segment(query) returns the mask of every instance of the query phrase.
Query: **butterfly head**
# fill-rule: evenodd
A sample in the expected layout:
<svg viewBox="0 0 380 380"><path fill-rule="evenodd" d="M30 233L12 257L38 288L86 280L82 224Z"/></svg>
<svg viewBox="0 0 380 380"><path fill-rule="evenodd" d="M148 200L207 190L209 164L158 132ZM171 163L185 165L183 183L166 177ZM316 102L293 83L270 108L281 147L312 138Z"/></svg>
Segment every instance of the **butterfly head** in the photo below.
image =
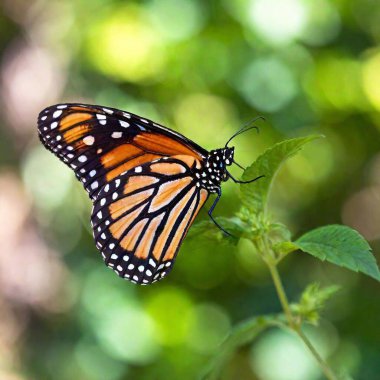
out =
<svg viewBox="0 0 380 380"><path fill-rule="evenodd" d="M206 166L206 171L212 183L216 184L220 184L221 181L226 181L229 177L227 172L225 168L233 163L234 151L234 147L228 147L226 148L216 149L211 151L207 157Z"/></svg>

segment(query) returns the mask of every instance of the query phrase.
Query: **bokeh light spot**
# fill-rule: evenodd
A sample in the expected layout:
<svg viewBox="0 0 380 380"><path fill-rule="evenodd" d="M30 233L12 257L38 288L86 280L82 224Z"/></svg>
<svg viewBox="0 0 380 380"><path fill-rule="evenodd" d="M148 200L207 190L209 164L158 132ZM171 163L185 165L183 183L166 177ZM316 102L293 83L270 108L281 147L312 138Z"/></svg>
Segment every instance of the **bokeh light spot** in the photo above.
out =
<svg viewBox="0 0 380 380"><path fill-rule="evenodd" d="M314 0L306 2L308 9L308 22L304 29L303 33L299 36L302 40L311 45L318 46L324 45L334 40L337 36L340 30L341 23L339 14L333 2L326 0Z"/></svg>
<svg viewBox="0 0 380 380"><path fill-rule="evenodd" d="M214 352L218 348L229 332L230 322L228 317L224 310L217 306L212 304L203 304L195 306L194 310L194 319L191 328L191 333L188 337L188 342L191 347L202 354L206 354Z"/></svg>
<svg viewBox="0 0 380 380"><path fill-rule="evenodd" d="M210 150L224 145L228 138L233 132L238 124L235 118L235 110L229 101L223 98L206 94L193 94L183 98L175 109L174 117L177 125L181 133L182 133L190 138L194 137L198 144ZM195 138L195 132L198 128L202 129L202 133Z"/></svg>
<svg viewBox="0 0 380 380"><path fill-rule="evenodd" d="M363 90L361 81L361 63L348 57L329 55L320 59L316 64L316 68L311 81L306 84L311 96L321 105L328 108L335 108L343 110L359 109L368 108L366 99Z"/></svg>
<svg viewBox="0 0 380 380"><path fill-rule="evenodd" d="M273 58L260 58L249 65L243 72L240 78L237 82L238 89L246 101L251 105L263 111L270 112L274 112L279 110L285 106L297 94L297 86L293 75L289 68L284 63L277 59Z"/></svg>
<svg viewBox="0 0 380 380"><path fill-rule="evenodd" d="M83 271L90 274L86 279L82 300L84 307L82 317L84 325L89 326L104 350L113 358L132 363L141 364L151 362L158 353L159 347L154 337L154 324L151 317L146 313L135 297L136 286L122 281L103 266L98 267L98 262L95 270L90 266Z"/></svg>
<svg viewBox="0 0 380 380"><path fill-rule="evenodd" d="M374 240L380 238L380 186L373 186L361 190L350 197L345 203L342 212L342 217L343 223L348 225L359 231L367 240Z"/></svg>
<svg viewBox="0 0 380 380"><path fill-rule="evenodd" d="M304 348L303 344L296 336L289 332L282 330L273 330L265 335L253 348L251 354L251 365L261 378L268 380L315 380L319 378L319 371L317 366L308 352Z"/></svg>
<svg viewBox="0 0 380 380"><path fill-rule="evenodd" d="M51 210L57 208L64 200L71 187L73 179L72 173L58 160L51 156L51 153L46 150L42 145L36 145L26 155L23 161L22 175L25 186L32 196L36 205L43 210Z"/></svg>
<svg viewBox="0 0 380 380"><path fill-rule="evenodd" d="M380 63L380 52L378 52L372 56L364 63L363 70L363 84L364 90L369 100L373 106L376 110L380 111L380 69L379 71Z"/></svg>
<svg viewBox="0 0 380 380"><path fill-rule="evenodd" d="M156 291L147 302L146 309L150 316L154 319L156 326L157 339L164 345L173 346L180 344L186 340L191 331L190 327L193 322L194 316L193 308L191 300L185 292L173 287L164 287Z"/></svg>
<svg viewBox="0 0 380 380"><path fill-rule="evenodd" d="M307 11L304 3L300 0L283 0L279 1L273 0L252 0L249 13L252 27L264 38L269 42L282 43L290 41L299 35L307 22Z"/></svg>
<svg viewBox="0 0 380 380"><path fill-rule="evenodd" d="M298 186L301 183L313 185L317 185L317 183L326 178L331 174L334 168L334 155L333 148L327 139L313 143L299 153L285 164L287 168L293 176L293 181L294 179Z"/></svg>
<svg viewBox="0 0 380 380"><path fill-rule="evenodd" d="M151 361L156 357L158 350L155 340L153 339L154 333L154 324L151 318L145 313L143 309L133 303L124 304L117 308L116 307L111 310L105 310L102 318L98 320L98 329L96 332L101 344L110 355L121 360L125 360L130 362L143 364Z"/></svg>
<svg viewBox="0 0 380 380"><path fill-rule="evenodd" d="M35 44L26 44L24 41L16 40L8 46L6 54L3 55L3 61L0 67L0 74L1 80L0 91L4 108L1 113L5 113L13 128L20 134L31 131L35 131L35 122L38 112L50 102L55 101L62 89L65 79L65 70L63 70L62 64L53 53Z"/></svg>
<svg viewBox="0 0 380 380"><path fill-rule="evenodd" d="M122 374L125 374L126 370L126 365L112 358L105 352L91 342L88 342L82 339L77 345L74 352L75 356L80 368L85 372L86 379L101 380L105 379L110 380L116 380L120 378Z"/></svg>
<svg viewBox="0 0 380 380"><path fill-rule="evenodd" d="M139 9L135 7L125 7L115 10L102 21L94 24L94 27L87 40L87 48L88 56L91 61L101 72L118 80L135 81L139 82L156 76L163 67L164 57L163 47L158 35L154 29L140 13Z"/></svg>
<svg viewBox="0 0 380 380"><path fill-rule="evenodd" d="M173 40L182 40L190 37L199 31L203 24L204 18L204 11L202 8L202 3L197 1L175 0L153 0L148 3L148 12L153 24L164 37Z"/></svg>

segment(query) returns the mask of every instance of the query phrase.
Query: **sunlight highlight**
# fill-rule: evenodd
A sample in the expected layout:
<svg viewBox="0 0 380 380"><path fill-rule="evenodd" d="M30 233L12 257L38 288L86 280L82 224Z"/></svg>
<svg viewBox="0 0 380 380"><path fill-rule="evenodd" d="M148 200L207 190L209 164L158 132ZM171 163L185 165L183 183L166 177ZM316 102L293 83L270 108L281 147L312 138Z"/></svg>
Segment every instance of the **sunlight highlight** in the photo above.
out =
<svg viewBox="0 0 380 380"><path fill-rule="evenodd" d="M291 41L301 33L307 22L307 11L303 2L299 0L284 0L280 1L272 0L253 0L250 7L249 13L252 26L259 34L269 42L281 44Z"/></svg>
<svg viewBox="0 0 380 380"><path fill-rule="evenodd" d="M162 44L156 32L144 18L140 15L139 10L134 7L128 7L115 10L110 16L105 18L103 22L95 25L93 30L89 37L87 47L88 55L95 66L103 73L116 79L135 82L143 81L156 76L160 71L164 62L164 54Z"/></svg>

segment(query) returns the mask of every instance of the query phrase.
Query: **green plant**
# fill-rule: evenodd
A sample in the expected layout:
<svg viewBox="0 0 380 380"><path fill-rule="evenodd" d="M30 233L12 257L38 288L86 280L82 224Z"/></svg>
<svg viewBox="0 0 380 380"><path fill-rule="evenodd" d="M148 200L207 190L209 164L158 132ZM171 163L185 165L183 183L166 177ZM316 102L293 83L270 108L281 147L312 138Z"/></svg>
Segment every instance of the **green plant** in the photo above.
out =
<svg viewBox="0 0 380 380"><path fill-rule="evenodd" d="M241 185L241 195L242 207L236 216L232 218L219 218L218 221L235 237L224 237L234 243L241 238L249 239L253 244L254 249L264 262L269 270L283 310L282 314L255 317L239 325L232 330L215 357L204 379L211 380L218 379L225 363L237 348L253 340L260 333L266 329L274 326L291 330L298 335L315 359L327 379L334 380L339 378L322 358L305 334L302 329L305 323L317 324L320 311L323 307L326 300L339 289L336 285L321 289L318 284L312 284L306 287L298 303L290 304L284 289L278 270L278 266L283 259L292 252L299 250L308 253L321 260L325 260L348 269L366 274L380 281L380 273L370 247L360 234L347 226L337 225L330 225L312 230L293 242L290 232L285 225L273 221L271 216L268 212L268 196L275 174L285 160L295 155L305 144L323 136L313 135L306 137L287 140L279 143L270 148L255 161L243 174L243 180L247 180L263 174L266 176L255 183ZM204 232L209 221L205 221L197 224L192 231L192 235ZM217 231L213 237L222 236Z"/></svg>

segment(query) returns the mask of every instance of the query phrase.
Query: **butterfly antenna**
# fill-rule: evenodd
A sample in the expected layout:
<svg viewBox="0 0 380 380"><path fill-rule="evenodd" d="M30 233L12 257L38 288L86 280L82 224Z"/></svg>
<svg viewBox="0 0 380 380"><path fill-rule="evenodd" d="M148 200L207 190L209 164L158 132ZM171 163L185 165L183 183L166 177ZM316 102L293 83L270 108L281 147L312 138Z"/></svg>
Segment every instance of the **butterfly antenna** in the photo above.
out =
<svg viewBox="0 0 380 380"><path fill-rule="evenodd" d="M243 170L245 170L245 168L235 161L233 160L232 162L237 165L237 166Z"/></svg>
<svg viewBox="0 0 380 380"><path fill-rule="evenodd" d="M231 141L233 139L237 136L252 129L256 129L256 130L259 134L259 129L257 126L251 125L254 123L258 120L260 119L265 121L265 118L261 116L257 116L259 117L256 117L247 123L239 130L226 142L225 147L227 148L228 145Z"/></svg>

